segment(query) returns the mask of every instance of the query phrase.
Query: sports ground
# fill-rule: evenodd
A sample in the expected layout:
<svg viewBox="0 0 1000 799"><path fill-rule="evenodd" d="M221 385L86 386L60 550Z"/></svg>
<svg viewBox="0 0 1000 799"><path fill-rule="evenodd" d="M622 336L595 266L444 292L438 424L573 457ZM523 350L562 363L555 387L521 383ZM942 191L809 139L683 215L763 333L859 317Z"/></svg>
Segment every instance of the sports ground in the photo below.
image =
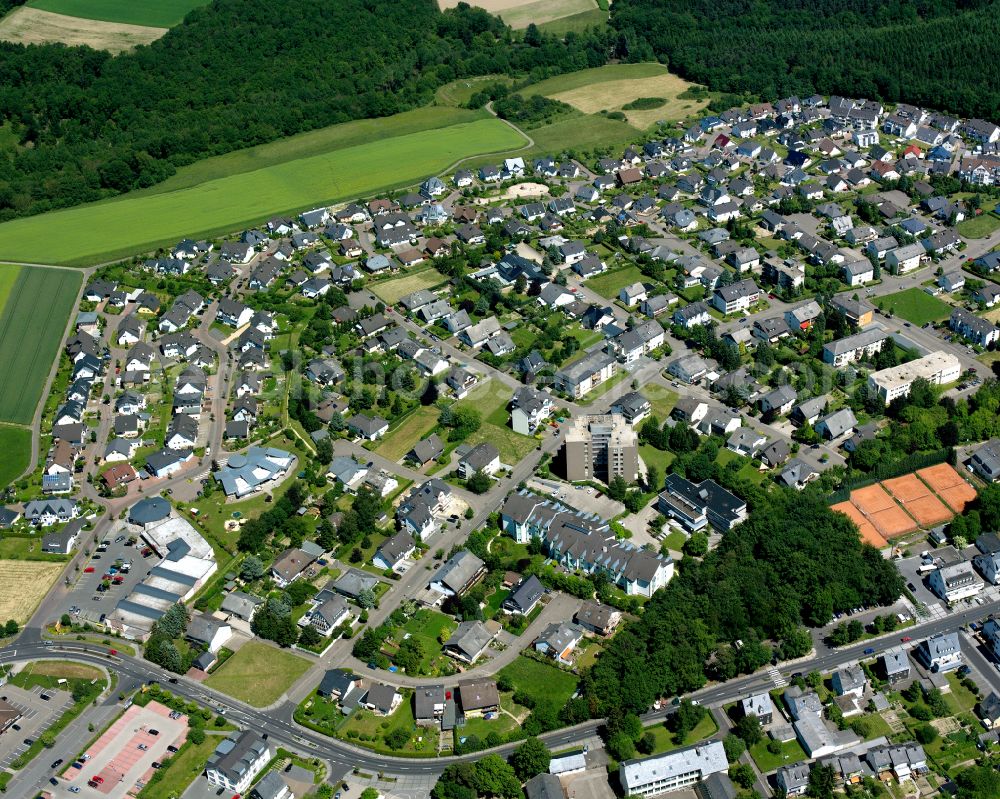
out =
<svg viewBox="0 0 1000 799"><path fill-rule="evenodd" d="M976 490L949 464L943 463L852 491L849 500L837 504L832 507L847 516L858 526L862 540L878 548L884 548L894 539L922 529L928 529L947 522L955 515L963 512L967 504L976 498Z"/></svg>

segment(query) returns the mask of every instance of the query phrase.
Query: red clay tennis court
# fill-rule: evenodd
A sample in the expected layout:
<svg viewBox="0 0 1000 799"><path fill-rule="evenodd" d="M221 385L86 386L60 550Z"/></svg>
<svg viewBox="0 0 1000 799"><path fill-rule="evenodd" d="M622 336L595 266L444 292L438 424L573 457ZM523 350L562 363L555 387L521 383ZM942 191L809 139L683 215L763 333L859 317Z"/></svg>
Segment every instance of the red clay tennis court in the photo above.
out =
<svg viewBox="0 0 1000 799"><path fill-rule="evenodd" d="M967 505L975 499L977 494L974 488L949 464L945 463L919 470L917 474L944 502L955 513L961 514Z"/></svg>
<svg viewBox="0 0 1000 799"><path fill-rule="evenodd" d="M890 495L878 483L851 491L850 501L863 513L869 517L879 512L888 510L897 506Z"/></svg>
<svg viewBox="0 0 1000 799"><path fill-rule="evenodd" d="M948 521L954 516L953 512L932 493L925 483L920 480L914 473L883 481L882 485L898 500L902 503L907 513L913 517L922 528L928 528Z"/></svg>
<svg viewBox="0 0 1000 799"><path fill-rule="evenodd" d="M942 489L946 489L965 482L963 479L950 464L942 463L933 466L918 470L916 473L933 491L938 492Z"/></svg>
<svg viewBox="0 0 1000 799"><path fill-rule="evenodd" d="M853 521L858 527L860 536L863 542L867 543L879 549L885 548L889 544L885 539L867 520L861 512L849 501L845 501L832 506L832 509L845 515Z"/></svg>
<svg viewBox="0 0 1000 799"><path fill-rule="evenodd" d="M929 494L923 497L917 498L906 503L906 510L917 522L923 528L930 528L951 520L955 513L933 494Z"/></svg>
<svg viewBox="0 0 1000 799"><path fill-rule="evenodd" d="M893 506L873 514L868 515L869 520L883 537L889 540L915 531L919 528L915 520L897 505Z"/></svg>
<svg viewBox="0 0 1000 799"><path fill-rule="evenodd" d="M902 503L906 504L918 498L930 495L930 489L913 473L883 481L881 485L894 497Z"/></svg>

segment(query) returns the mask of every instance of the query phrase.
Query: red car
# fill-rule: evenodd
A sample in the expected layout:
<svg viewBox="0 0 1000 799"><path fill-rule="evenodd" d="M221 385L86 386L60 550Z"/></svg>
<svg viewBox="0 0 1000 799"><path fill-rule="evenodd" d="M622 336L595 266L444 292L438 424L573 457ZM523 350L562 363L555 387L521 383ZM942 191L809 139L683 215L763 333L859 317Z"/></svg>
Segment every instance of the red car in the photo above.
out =
<svg viewBox="0 0 1000 799"><path fill-rule="evenodd" d="M912 641L912 637L908 636L905 636L900 639L904 643Z"/></svg>
<svg viewBox="0 0 1000 799"><path fill-rule="evenodd" d="M84 573L93 573L95 572L95 568L93 567L87 567L84 569Z"/></svg>
<svg viewBox="0 0 1000 799"><path fill-rule="evenodd" d="M101 784L105 781L103 777L99 775L95 775L93 779L96 783Z"/></svg>
<svg viewBox="0 0 1000 799"><path fill-rule="evenodd" d="M109 655L115 656L118 655L118 651L115 649L109 649Z"/></svg>

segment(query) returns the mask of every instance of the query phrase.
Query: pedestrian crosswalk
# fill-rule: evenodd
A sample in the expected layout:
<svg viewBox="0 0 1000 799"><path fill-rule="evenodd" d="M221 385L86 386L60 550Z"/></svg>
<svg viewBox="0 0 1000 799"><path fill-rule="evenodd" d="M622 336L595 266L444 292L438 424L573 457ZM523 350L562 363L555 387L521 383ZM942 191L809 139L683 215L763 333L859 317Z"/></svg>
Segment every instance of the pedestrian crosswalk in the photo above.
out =
<svg viewBox="0 0 1000 799"><path fill-rule="evenodd" d="M776 687L782 687L787 686L788 682L776 667L773 667L768 670L768 675Z"/></svg>

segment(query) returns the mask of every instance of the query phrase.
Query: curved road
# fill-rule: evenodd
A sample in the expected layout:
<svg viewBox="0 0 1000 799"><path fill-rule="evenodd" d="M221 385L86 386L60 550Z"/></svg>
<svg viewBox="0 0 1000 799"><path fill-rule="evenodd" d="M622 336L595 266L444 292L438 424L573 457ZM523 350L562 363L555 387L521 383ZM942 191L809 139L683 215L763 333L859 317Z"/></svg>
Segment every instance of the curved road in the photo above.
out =
<svg viewBox="0 0 1000 799"><path fill-rule="evenodd" d="M225 710L228 718L239 724L266 732L279 744L328 760L335 775L356 769L377 774L434 776L451 763L477 760L482 754L422 759L395 757L378 754L314 732L298 725L293 718L295 703L286 701L264 708L255 708L181 677L169 689L187 699ZM43 640L39 628L27 628L15 642L0 650L0 662L52 658L67 659L111 668L120 676L118 690L129 692L152 679L164 684L175 676L146 661L122 655L111 657L104 648L77 642L55 643ZM900 636L892 634L837 650L823 652L807 660L785 664L778 669L786 679L794 672L828 671L843 664L874 656L864 654L864 649L873 648L877 654L900 643ZM705 705L718 705L733 701L754 691L769 690L776 686L770 673L763 671L721 684L711 685L688 696ZM919 639L942 632L953 631L987 615L1000 611L1000 600L922 623L904 632ZM597 719L540 736L550 748L556 750L580 743L597 732L604 720ZM674 710L672 705L661 710L644 714L643 721L646 725L660 722ZM513 742L490 751L508 755L518 744Z"/></svg>

